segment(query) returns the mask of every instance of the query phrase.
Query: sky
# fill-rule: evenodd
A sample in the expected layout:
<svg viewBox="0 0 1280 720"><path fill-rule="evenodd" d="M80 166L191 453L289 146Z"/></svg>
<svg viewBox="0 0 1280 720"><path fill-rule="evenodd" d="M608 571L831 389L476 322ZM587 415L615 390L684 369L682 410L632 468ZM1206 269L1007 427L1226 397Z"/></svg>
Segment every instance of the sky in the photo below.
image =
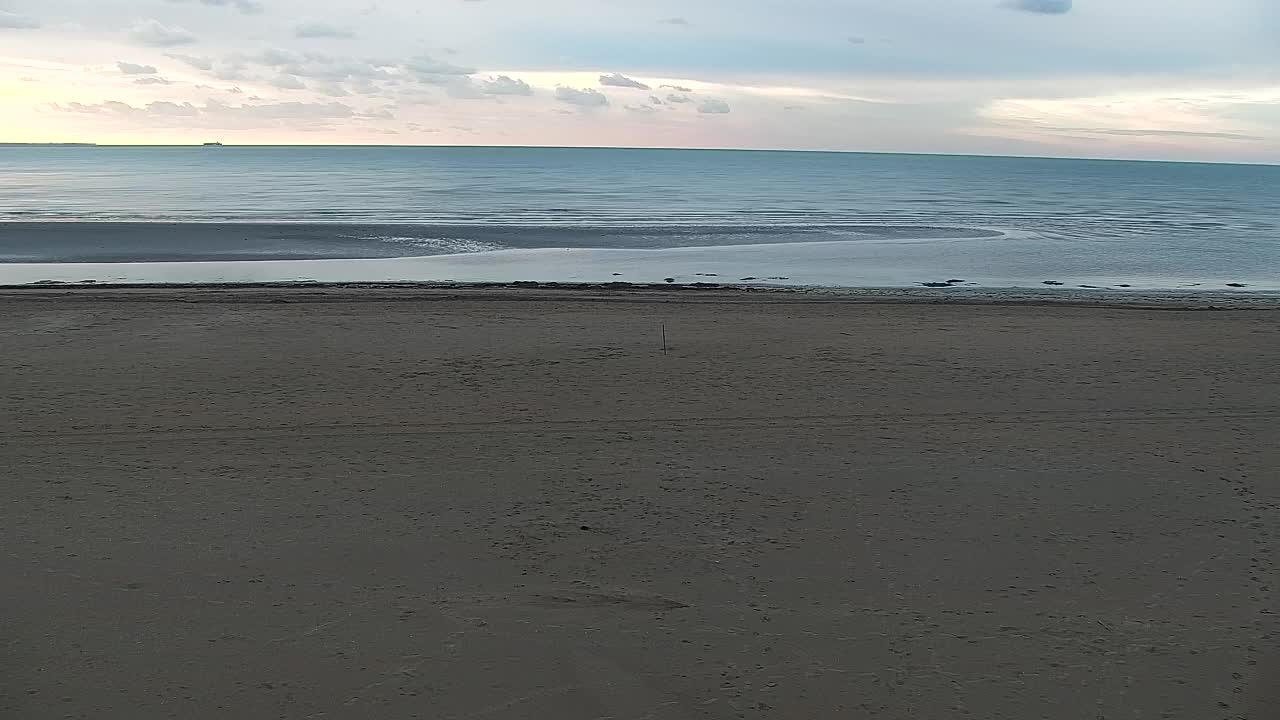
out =
<svg viewBox="0 0 1280 720"><path fill-rule="evenodd" d="M561 145L767 148L1058 156L1280 163L1280 3L1275 0L478 0L0 0L0 142L347 144Z"/></svg>

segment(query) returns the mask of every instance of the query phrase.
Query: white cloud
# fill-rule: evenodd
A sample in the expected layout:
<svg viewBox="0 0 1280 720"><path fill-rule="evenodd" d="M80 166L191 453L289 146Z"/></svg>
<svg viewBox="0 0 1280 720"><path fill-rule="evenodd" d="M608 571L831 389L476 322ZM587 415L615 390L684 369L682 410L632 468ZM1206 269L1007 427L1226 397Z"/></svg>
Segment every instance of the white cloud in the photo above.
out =
<svg viewBox="0 0 1280 720"><path fill-rule="evenodd" d="M177 127L225 128L282 126L291 127L295 124L324 124L334 121L378 118L387 119L391 114L384 110L369 113L361 112L349 105L335 101L323 103L289 102L233 105L212 99L201 105L184 102L156 101L140 107L112 100L94 104L71 103L52 105L53 109L66 113L98 115L150 125Z"/></svg>
<svg viewBox="0 0 1280 720"><path fill-rule="evenodd" d="M244 62L238 59L230 59L215 64L213 71L213 76L221 80L233 81L245 79L247 67Z"/></svg>
<svg viewBox="0 0 1280 720"><path fill-rule="evenodd" d="M271 80L271 84L278 88L292 90L299 90L306 89L307 86L296 76L282 73Z"/></svg>
<svg viewBox="0 0 1280 720"><path fill-rule="evenodd" d="M117 62L116 65L121 73L127 75L141 75L156 74L158 71L156 67L149 65L144 65L125 62Z"/></svg>
<svg viewBox="0 0 1280 720"><path fill-rule="evenodd" d="M37 20L28 16L0 10L0 29L32 29L39 28L42 24Z"/></svg>
<svg viewBox="0 0 1280 720"><path fill-rule="evenodd" d="M452 76L447 78L444 82L438 83L444 87L446 92L449 96L457 99L472 100L486 99L487 97L471 78L464 76Z"/></svg>
<svg viewBox="0 0 1280 720"><path fill-rule="evenodd" d="M165 56L183 63L199 70L209 71L213 70L214 62L212 58L173 53L166 53Z"/></svg>
<svg viewBox="0 0 1280 720"><path fill-rule="evenodd" d="M1253 142L1278 138L1276 130L1239 115L1238 110L1259 106L1272 106L1280 100L1280 88L1249 89L1227 93L1183 90L1160 91L1066 98L1007 98L994 101L980 110L980 115L990 122L982 132L988 135L1019 138L1060 139L1064 136L1086 136L1098 138L1132 138L1135 143L1164 143L1189 139L1212 141Z"/></svg>
<svg viewBox="0 0 1280 720"><path fill-rule="evenodd" d="M145 85L168 85L172 82L160 76L144 76L134 80L134 84Z"/></svg>
<svg viewBox="0 0 1280 720"><path fill-rule="evenodd" d="M244 14L259 14L263 12L263 5L255 0L198 0L199 3L207 6L220 7L234 7ZM168 0L172 3L188 3L193 2L193 0Z"/></svg>
<svg viewBox="0 0 1280 720"><path fill-rule="evenodd" d="M314 87L315 91L330 97L349 97L351 93L344 88L340 83L322 83Z"/></svg>
<svg viewBox="0 0 1280 720"><path fill-rule="evenodd" d="M555 98L559 101L582 107L602 107L608 105L608 97L602 93L592 88L583 89L561 86L555 89Z"/></svg>
<svg viewBox="0 0 1280 720"><path fill-rule="evenodd" d="M689 26L690 24L684 17L671 17L669 18L661 19L658 21L660 24L680 26Z"/></svg>
<svg viewBox="0 0 1280 720"><path fill-rule="evenodd" d="M688 93L693 92L692 88L675 85L665 84L660 86L660 88L672 89L678 92L684 93Z"/></svg>
<svg viewBox="0 0 1280 720"><path fill-rule="evenodd" d="M676 104L684 104L694 102L694 100L685 95L670 93L666 98L668 102Z"/></svg>
<svg viewBox="0 0 1280 720"><path fill-rule="evenodd" d="M480 86L483 93L490 95L509 95L528 96L533 94L533 89L529 84L519 79L515 79L505 75L500 75L495 78L481 81Z"/></svg>
<svg viewBox="0 0 1280 720"><path fill-rule="evenodd" d="M166 25L154 19L150 19L135 24L130 31L130 36L135 42L145 45L156 47L169 47L195 43L197 38L190 32L180 27Z"/></svg>
<svg viewBox="0 0 1280 720"><path fill-rule="evenodd" d="M350 39L355 37L354 31L348 28L319 21L310 21L301 23L295 27L295 36L304 39L332 38L339 39Z"/></svg>
<svg viewBox="0 0 1280 720"><path fill-rule="evenodd" d="M640 90L651 90L651 87L643 83L618 73L613 73L599 76L599 83L604 86L639 89Z"/></svg>
<svg viewBox="0 0 1280 720"><path fill-rule="evenodd" d="M709 114L728 114L731 110L729 104L722 99L709 98L703 100L698 109L698 113Z"/></svg>

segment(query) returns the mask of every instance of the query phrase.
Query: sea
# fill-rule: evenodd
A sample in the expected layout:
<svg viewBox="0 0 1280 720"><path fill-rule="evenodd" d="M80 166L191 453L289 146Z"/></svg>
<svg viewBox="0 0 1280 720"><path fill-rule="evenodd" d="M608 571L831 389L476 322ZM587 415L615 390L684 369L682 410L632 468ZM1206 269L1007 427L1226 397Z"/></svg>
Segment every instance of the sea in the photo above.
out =
<svg viewBox="0 0 1280 720"><path fill-rule="evenodd" d="M931 155L712 150L466 147L238 147L0 146L0 284L95 282L425 281L430 282L649 282L850 287L1153 289L1253 292L1280 290L1280 166Z"/></svg>

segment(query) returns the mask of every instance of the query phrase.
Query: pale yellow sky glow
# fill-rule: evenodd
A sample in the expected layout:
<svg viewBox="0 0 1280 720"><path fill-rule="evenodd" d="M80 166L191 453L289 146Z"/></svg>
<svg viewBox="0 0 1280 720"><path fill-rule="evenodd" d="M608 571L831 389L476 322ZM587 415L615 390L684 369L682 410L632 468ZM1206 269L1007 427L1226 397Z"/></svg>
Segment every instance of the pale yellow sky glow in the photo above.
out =
<svg viewBox="0 0 1280 720"><path fill-rule="evenodd" d="M788 15L762 2L635 5L561 0L538 6L456 0L367 2L264 0L259 5L165 0L0 0L0 140L16 142L187 143L214 140L241 143L513 144L734 147L1089 156L1280 162L1280 55L1267 32L1280 22L1262 1L1077 0L1025 6L980 0L875 2L810 0Z"/></svg>

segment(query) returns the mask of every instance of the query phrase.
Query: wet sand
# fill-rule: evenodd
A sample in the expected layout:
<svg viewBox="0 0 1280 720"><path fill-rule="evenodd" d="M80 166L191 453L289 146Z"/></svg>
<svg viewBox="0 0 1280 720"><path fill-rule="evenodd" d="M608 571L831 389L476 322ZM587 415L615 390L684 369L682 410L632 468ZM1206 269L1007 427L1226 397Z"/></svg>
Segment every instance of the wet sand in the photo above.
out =
<svg viewBox="0 0 1280 720"><path fill-rule="evenodd" d="M9 718L991 718L1269 718L1280 703L1274 558L1280 522L1280 316L1274 311L940 303L936 300L730 291L607 292L316 289L109 289L0 291L0 467L4 467L0 604L0 717Z"/></svg>

